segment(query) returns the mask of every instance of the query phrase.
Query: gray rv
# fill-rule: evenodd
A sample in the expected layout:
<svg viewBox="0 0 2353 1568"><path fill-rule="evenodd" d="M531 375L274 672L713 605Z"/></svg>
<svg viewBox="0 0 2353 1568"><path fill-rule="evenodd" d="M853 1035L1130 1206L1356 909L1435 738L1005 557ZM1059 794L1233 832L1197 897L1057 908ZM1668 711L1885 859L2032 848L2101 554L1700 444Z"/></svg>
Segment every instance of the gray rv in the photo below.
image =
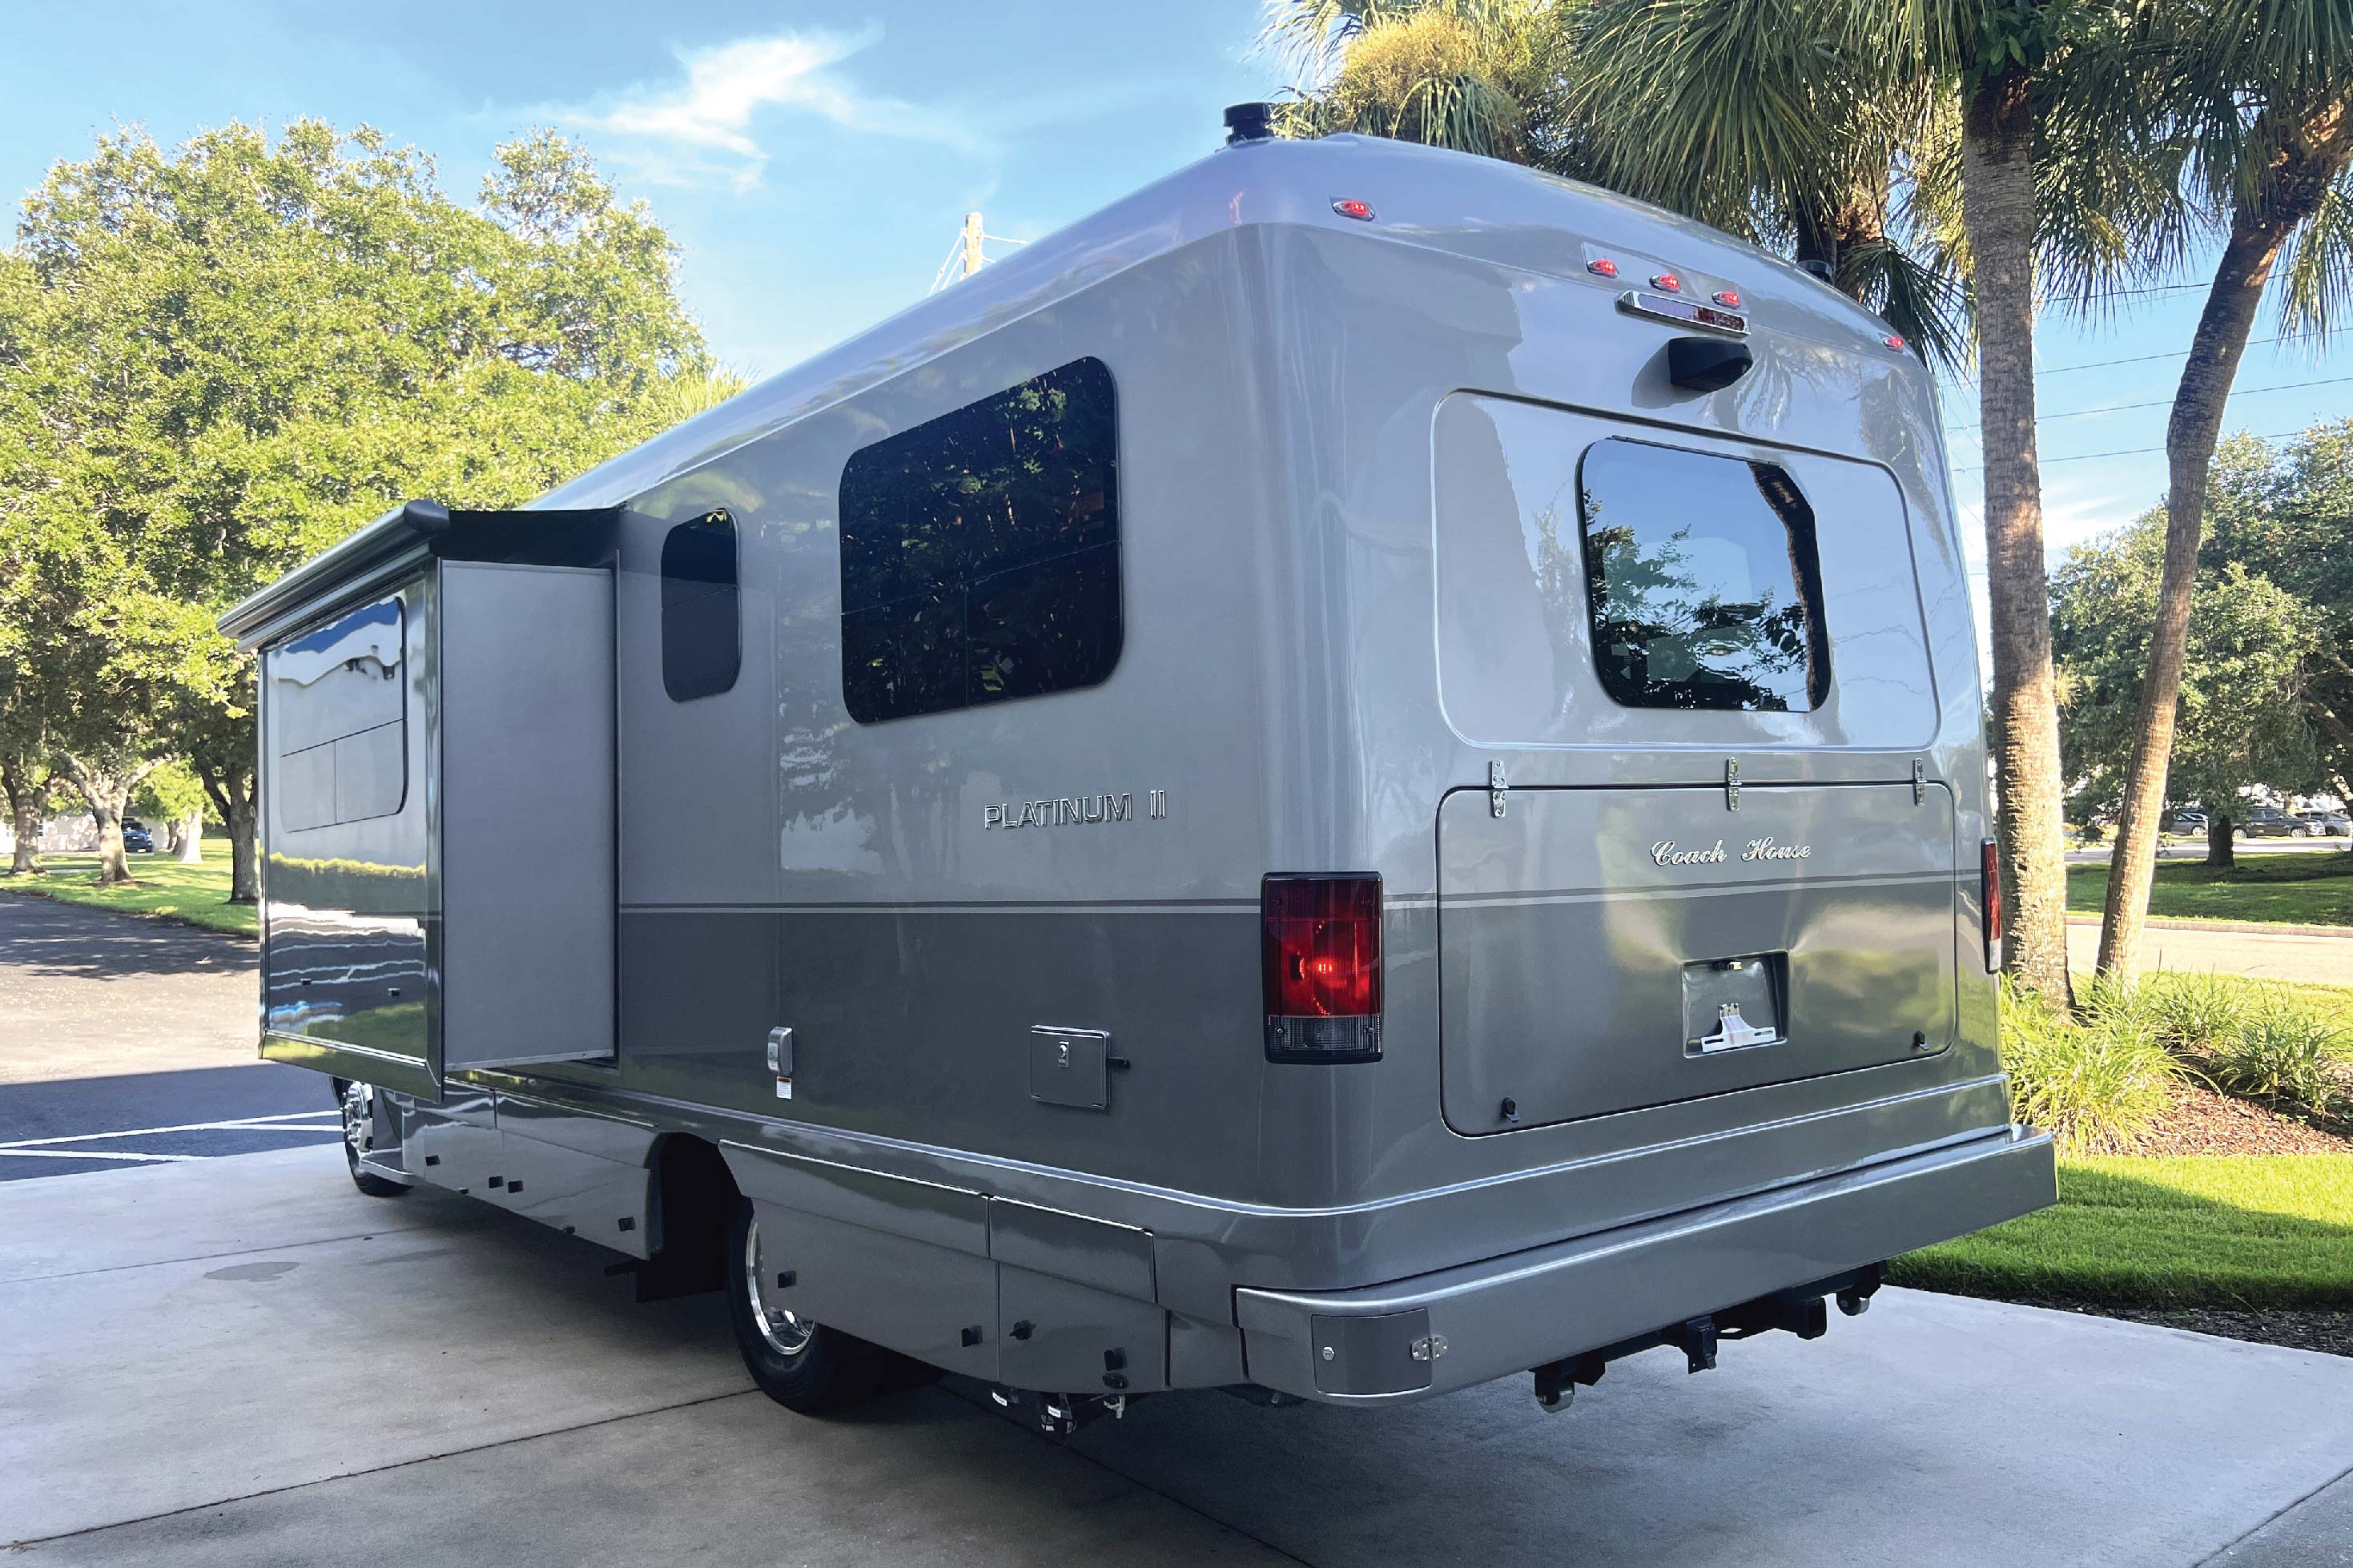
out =
<svg viewBox="0 0 2353 1568"><path fill-rule="evenodd" d="M908 1363L985 1379L1024 1420L1060 1432L1156 1390L1226 1387L1268 1400L1402 1404L1516 1373L1556 1408L1618 1356L1663 1345L1710 1366L1720 1341L1862 1310L1891 1257L2051 1203L2050 1142L2013 1121L1995 1046L2000 926L1973 632L1930 374L1885 324L1807 275L1686 220L1504 163L1361 138L1270 141L1245 117L1227 148L514 511L408 502L233 610L222 626L260 658L265 885L261 1054L332 1077L362 1189L453 1188L628 1256L647 1297L723 1288L754 1376L797 1410L838 1401Z"/></svg>

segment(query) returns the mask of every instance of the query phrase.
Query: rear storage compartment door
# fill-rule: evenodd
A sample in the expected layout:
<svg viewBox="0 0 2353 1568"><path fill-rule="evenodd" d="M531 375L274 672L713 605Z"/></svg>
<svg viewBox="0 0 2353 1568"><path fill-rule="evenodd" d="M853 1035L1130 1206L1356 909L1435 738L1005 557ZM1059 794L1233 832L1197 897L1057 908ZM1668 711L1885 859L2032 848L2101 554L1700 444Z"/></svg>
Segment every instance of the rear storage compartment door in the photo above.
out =
<svg viewBox="0 0 2353 1568"><path fill-rule="evenodd" d="M1732 810L1723 786L1512 789L1501 817L1485 790L1457 790L1444 797L1439 820L1444 1117L1458 1132L1483 1133L1594 1116L1905 1059L1946 1047L1957 1028L1955 818L1946 788L1902 784L1745 786Z"/></svg>

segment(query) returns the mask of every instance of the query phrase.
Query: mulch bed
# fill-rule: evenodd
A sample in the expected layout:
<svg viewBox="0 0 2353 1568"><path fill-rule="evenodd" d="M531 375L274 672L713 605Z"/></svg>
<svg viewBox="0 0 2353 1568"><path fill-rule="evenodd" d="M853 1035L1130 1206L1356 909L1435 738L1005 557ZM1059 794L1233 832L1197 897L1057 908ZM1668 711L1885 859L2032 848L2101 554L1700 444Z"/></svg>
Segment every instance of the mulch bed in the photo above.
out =
<svg viewBox="0 0 2353 1568"><path fill-rule="evenodd" d="M2319 1117L2307 1110L2286 1110L2226 1094L2201 1084L2187 1083L2175 1088L2173 1103L2156 1129L2130 1152L2141 1155L2192 1155L2353 1153L2353 1129L2338 1119Z"/></svg>

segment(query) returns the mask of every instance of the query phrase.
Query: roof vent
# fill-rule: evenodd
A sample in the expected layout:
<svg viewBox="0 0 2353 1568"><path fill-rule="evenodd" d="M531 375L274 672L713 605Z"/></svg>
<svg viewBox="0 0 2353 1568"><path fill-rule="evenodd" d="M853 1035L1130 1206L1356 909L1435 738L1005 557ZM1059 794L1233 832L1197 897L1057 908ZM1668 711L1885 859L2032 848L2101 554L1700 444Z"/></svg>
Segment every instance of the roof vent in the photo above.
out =
<svg viewBox="0 0 2353 1568"><path fill-rule="evenodd" d="M1834 279L1833 270L1828 263L1820 259L1810 258L1799 260L1796 264L1799 269L1825 282L1831 282Z"/></svg>
<svg viewBox="0 0 2353 1568"><path fill-rule="evenodd" d="M1229 106L1224 111L1223 121L1228 132L1226 145L1230 145L1271 139L1271 119L1275 106L1270 102L1253 101Z"/></svg>

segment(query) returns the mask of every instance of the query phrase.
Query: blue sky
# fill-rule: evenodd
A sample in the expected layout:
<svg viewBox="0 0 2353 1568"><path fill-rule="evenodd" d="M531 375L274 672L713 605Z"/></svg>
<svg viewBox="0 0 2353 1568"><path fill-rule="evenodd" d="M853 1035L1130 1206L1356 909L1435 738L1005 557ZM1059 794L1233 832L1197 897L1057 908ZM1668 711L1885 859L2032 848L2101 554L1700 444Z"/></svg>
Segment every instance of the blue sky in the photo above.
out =
<svg viewBox="0 0 2353 1568"><path fill-rule="evenodd" d="M1270 94L1282 79L1274 63L1250 54L1259 0L1195 0L1150 7L1123 0L844 0L839 4L715 3L532 5L422 0L394 6L244 0L164 5L13 5L0 115L0 192L13 199L115 123L142 122L166 143L233 118L276 125L306 113L348 126L364 121L437 155L446 189L470 195L492 146L538 124L581 137L628 195L646 198L682 247L682 289L720 356L748 372L773 373L902 307L926 289L968 209L983 210L989 232L1020 239L1045 233L1216 147L1224 104ZM2161 497L2162 455L2073 458L2162 446L2165 408L2172 389L2201 297L2194 287L2130 297L2097 324L2049 319L2039 344L2047 521L2054 549L2137 515ZM2228 427L2270 434L2353 413L2353 366L2295 345L2258 345L2247 355ZM1975 538L1978 474L1973 390L1947 389L1956 489ZM2335 384L2257 391L2336 376Z"/></svg>

